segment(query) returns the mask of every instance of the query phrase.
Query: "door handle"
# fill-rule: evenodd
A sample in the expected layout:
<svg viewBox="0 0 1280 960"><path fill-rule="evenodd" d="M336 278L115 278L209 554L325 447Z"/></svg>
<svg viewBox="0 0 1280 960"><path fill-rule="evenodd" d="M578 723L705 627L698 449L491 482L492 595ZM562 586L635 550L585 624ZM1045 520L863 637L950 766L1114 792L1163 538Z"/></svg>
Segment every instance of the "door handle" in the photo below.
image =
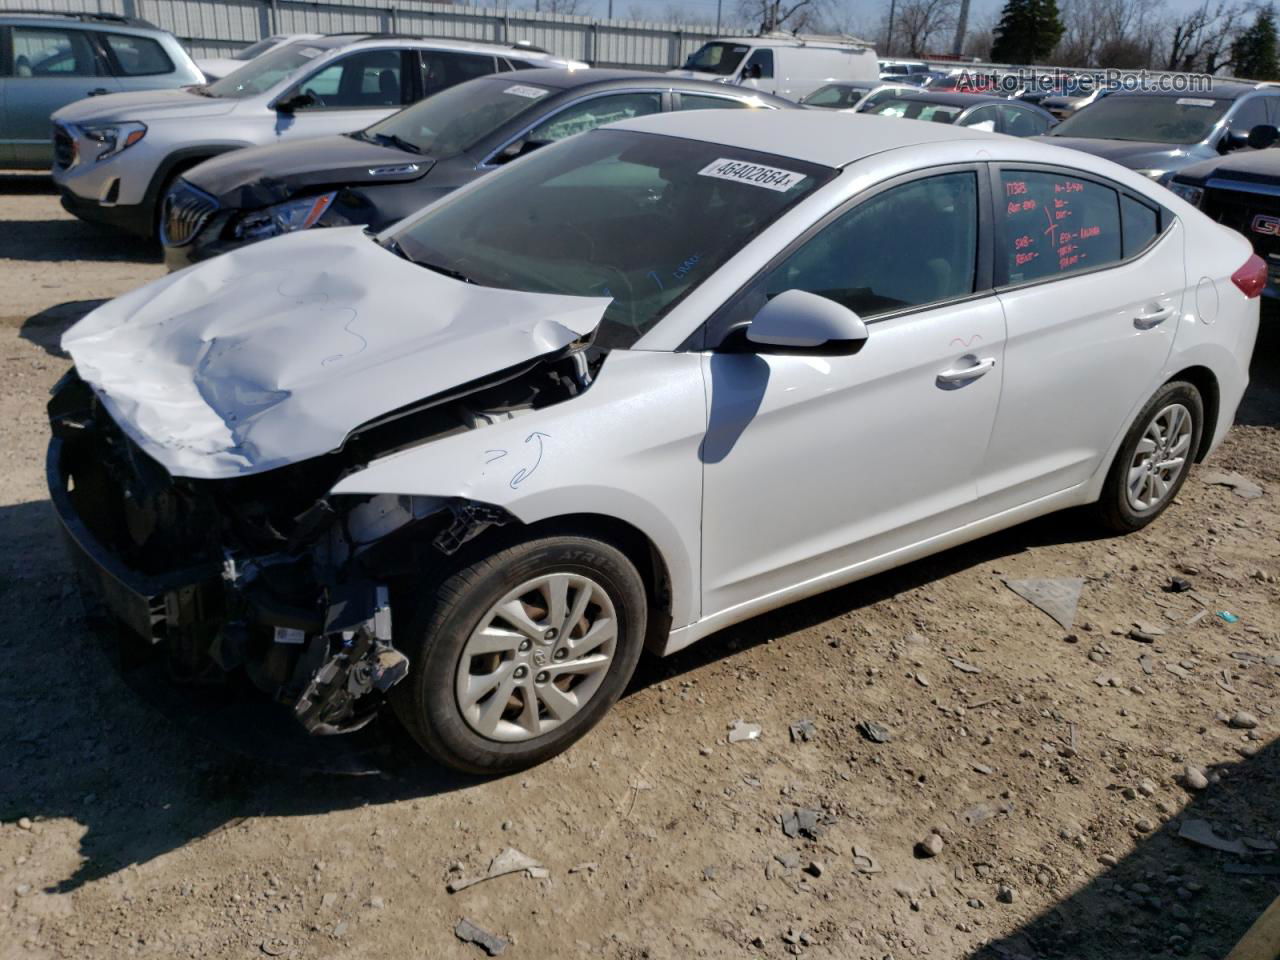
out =
<svg viewBox="0 0 1280 960"><path fill-rule="evenodd" d="M972 361L971 365L965 367L948 369L941 372L937 375L937 384L942 387L961 385L983 376L996 366L996 359L992 357L980 359L972 355L968 355L960 359Z"/></svg>
<svg viewBox="0 0 1280 960"><path fill-rule="evenodd" d="M1171 306L1161 307L1154 305L1134 316L1133 321L1135 327L1141 330L1150 329L1158 325L1173 315L1175 309Z"/></svg>
<svg viewBox="0 0 1280 960"><path fill-rule="evenodd" d="M100 95L108 95L110 91L106 88L100 87L86 92L86 97L92 97Z"/></svg>

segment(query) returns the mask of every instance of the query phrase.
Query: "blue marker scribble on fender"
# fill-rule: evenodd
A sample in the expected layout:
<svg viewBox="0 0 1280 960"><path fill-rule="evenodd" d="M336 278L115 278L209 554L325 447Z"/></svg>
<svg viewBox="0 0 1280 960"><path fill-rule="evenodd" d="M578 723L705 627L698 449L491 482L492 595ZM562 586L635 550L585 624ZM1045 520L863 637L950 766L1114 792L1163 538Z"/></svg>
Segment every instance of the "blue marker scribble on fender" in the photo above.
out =
<svg viewBox="0 0 1280 960"><path fill-rule="evenodd" d="M537 442L537 453L535 461L531 467L518 470L512 477L509 484L511 488L515 489L530 476L534 473L542 460L544 449L542 438L550 439L549 435L535 430L526 438L525 443Z"/></svg>

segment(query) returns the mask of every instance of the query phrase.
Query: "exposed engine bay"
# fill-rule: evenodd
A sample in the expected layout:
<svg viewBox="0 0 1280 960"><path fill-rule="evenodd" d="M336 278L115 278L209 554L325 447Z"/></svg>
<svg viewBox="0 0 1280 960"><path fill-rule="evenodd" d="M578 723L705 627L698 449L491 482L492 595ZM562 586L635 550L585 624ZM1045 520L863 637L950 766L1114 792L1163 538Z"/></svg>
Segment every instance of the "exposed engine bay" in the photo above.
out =
<svg viewBox="0 0 1280 960"><path fill-rule="evenodd" d="M605 356L583 341L386 414L353 430L336 451L264 472L215 480L173 476L121 429L95 391L73 370L56 386L48 408L53 433L47 464L50 492L78 568L110 614L125 625L148 655L163 659L171 679L188 684L247 684L290 707L306 730L320 735L357 731L376 715L390 689L407 675L410 661L396 644L395 623L407 618L423 579L444 568L463 545L492 528L519 522L501 507L455 497L334 495L329 492L341 478L390 453L569 400L589 387Z"/></svg>

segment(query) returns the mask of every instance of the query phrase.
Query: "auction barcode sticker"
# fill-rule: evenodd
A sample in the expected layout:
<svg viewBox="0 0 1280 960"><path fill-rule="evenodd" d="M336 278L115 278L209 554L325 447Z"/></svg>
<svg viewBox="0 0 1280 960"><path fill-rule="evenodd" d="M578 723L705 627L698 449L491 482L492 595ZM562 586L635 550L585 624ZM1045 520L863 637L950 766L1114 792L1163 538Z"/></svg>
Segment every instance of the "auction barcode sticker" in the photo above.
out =
<svg viewBox="0 0 1280 960"><path fill-rule="evenodd" d="M545 89L521 84L517 84L505 88L504 93L531 99L536 99L546 95L548 91Z"/></svg>
<svg viewBox="0 0 1280 960"><path fill-rule="evenodd" d="M1193 98L1184 97L1176 100L1176 105L1203 107L1212 107L1216 105L1216 101L1211 99Z"/></svg>
<svg viewBox="0 0 1280 960"><path fill-rule="evenodd" d="M699 171L699 175L738 182L782 192L788 190L805 179L806 175L777 168L720 157Z"/></svg>

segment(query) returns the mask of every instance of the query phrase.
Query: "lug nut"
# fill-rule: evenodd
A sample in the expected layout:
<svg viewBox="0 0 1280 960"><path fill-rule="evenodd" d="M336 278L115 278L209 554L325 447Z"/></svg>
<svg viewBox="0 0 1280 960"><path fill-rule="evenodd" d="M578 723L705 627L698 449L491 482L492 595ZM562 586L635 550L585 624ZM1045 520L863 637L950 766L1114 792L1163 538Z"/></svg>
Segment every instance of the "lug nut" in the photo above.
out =
<svg viewBox="0 0 1280 960"><path fill-rule="evenodd" d="M540 672L535 676L535 681L540 684L546 683L549 678L548 673L544 672Z"/></svg>
<svg viewBox="0 0 1280 960"><path fill-rule="evenodd" d="M567 655L567 650L563 648L559 648L554 653L554 659L559 660L563 660Z"/></svg>
<svg viewBox="0 0 1280 960"><path fill-rule="evenodd" d="M524 652L528 651L532 645L532 641L525 639L519 645L519 651Z"/></svg>
<svg viewBox="0 0 1280 960"><path fill-rule="evenodd" d="M555 628L550 628L544 632L544 639L548 641L554 641L558 635L558 630Z"/></svg>
<svg viewBox="0 0 1280 960"><path fill-rule="evenodd" d="M513 675L515 679L522 679L528 674L528 668L522 665L515 668Z"/></svg>

